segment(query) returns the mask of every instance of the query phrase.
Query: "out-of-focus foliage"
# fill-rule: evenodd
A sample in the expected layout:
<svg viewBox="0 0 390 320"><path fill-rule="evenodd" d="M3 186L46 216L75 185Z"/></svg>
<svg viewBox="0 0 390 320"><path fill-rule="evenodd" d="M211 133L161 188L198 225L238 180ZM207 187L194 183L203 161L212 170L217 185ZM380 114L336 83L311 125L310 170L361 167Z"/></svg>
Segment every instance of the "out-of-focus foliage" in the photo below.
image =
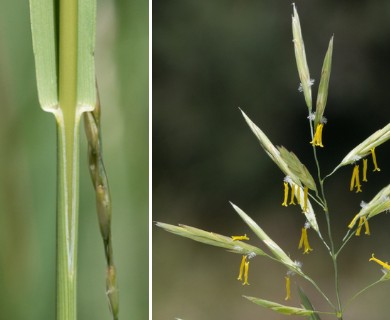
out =
<svg viewBox="0 0 390 320"><path fill-rule="evenodd" d="M334 290L328 276L332 267L325 251L313 232L309 236L314 252L304 257L297 249L300 235L305 219L298 208L282 208L283 194L283 174L264 153L242 117L238 106L263 130L275 145L282 145L296 154L315 176L306 106L302 92L298 92L299 82L292 41L291 20L292 7L290 2L243 0L155 1L153 10L153 220L174 224L179 223L226 235L251 233L230 207L228 201L234 202L256 221L292 258L302 260L305 270L329 292ZM383 0L350 2L349 1L295 1L299 12L310 74L314 78L313 97L315 102L323 61L330 39L334 33L332 71L325 115L328 119L323 136L324 148L318 151L323 173L329 173L349 151L371 134L389 123L390 111L387 102L390 43L390 29L389 22L390 2ZM219 250L169 234L155 227L153 238L153 319L252 319L256 318L285 319L249 303L240 295L257 296L282 303L285 297L284 278L286 269L258 257L252 260L248 286L243 287L236 279L240 262L238 258ZM362 194L349 193L349 184L352 168L345 166L326 182L335 241L341 241L353 216L359 211L360 200L368 201L388 183L389 143L376 149L380 162L388 168L380 174L372 174ZM346 297L381 276L368 262L373 249L388 255L389 217L384 215L369 222L375 230L370 237L353 239L340 258L341 285ZM345 317L381 319L383 311L387 311L386 298L389 288L385 283L366 295L352 304ZM306 283L299 283L319 310L323 302ZM317 222L323 225L325 218L316 205ZM291 305L300 305L298 293L293 291Z"/></svg>
<svg viewBox="0 0 390 320"><path fill-rule="evenodd" d="M55 308L55 267L56 139L55 124L51 115L41 112L37 98L28 7L28 1L0 1L0 235L2 246L0 253L0 318L27 319L53 319ZM98 4L97 29L96 66L101 96L104 154L113 200L113 237L120 295L120 315L125 319L146 319L148 314L148 225L148 1L100 0ZM78 312L80 319L110 319L105 293L105 259L96 216L94 193L90 180L87 165L85 137L81 129L80 198L78 301Z"/></svg>

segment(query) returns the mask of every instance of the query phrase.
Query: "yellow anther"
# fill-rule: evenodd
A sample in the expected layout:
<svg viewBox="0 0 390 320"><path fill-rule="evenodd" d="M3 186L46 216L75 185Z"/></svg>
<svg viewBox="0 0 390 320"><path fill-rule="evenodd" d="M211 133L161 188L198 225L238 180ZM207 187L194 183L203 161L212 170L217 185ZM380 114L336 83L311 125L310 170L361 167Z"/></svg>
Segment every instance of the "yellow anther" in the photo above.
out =
<svg viewBox="0 0 390 320"><path fill-rule="evenodd" d="M374 257L374 253L373 252L371 259L370 257L369 261L373 261L377 263L383 267L388 270L390 270L390 265L386 262L384 262Z"/></svg>
<svg viewBox="0 0 390 320"><path fill-rule="evenodd" d="M349 229L352 229L356 223L356 222L359 217L357 216L360 214L356 214L354 218L352 220L348 226Z"/></svg>
<svg viewBox="0 0 390 320"><path fill-rule="evenodd" d="M367 178L367 164L368 160L367 159L363 159L363 176L362 181L366 182L368 181Z"/></svg>
<svg viewBox="0 0 390 320"><path fill-rule="evenodd" d="M242 258L240 266L239 275L237 279L238 280L242 281L242 277L244 273L244 269L246 260L246 256L244 256L246 255L242 256Z"/></svg>
<svg viewBox="0 0 390 320"><path fill-rule="evenodd" d="M304 250L303 254L308 254L309 252L313 250L310 246L308 240L307 230L306 228L302 228L302 231L300 240L298 248L299 249L303 248Z"/></svg>
<svg viewBox="0 0 390 320"><path fill-rule="evenodd" d="M374 170L372 171L380 171L380 169L377 164L377 161L375 152L375 148L373 148L369 151L371 151L372 158L374 166Z"/></svg>
<svg viewBox="0 0 390 320"><path fill-rule="evenodd" d="M322 143L322 133L324 125L325 124L321 123L317 125L315 133L312 141L310 142L315 146L324 147Z"/></svg>
<svg viewBox="0 0 390 320"><path fill-rule="evenodd" d="M282 206L288 207L287 206L289 205L287 204L288 198L288 183L286 182L284 182L284 200L282 204Z"/></svg>
<svg viewBox="0 0 390 320"><path fill-rule="evenodd" d="M289 276L287 276L285 277L286 283L286 296L285 300L289 300L291 297L291 281Z"/></svg>
<svg viewBox="0 0 390 320"><path fill-rule="evenodd" d="M295 196L295 192L296 188L294 184L292 184L291 190L290 203L288 204L293 205L295 205L295 200L294 202Z"/></svg>
<svg viewBox="0 0 390 320"><path fill-rule="evenodd" d="M352 191L354 187L356 178L358 176L359 172L359 167L358 165L354 165L356 166L354 167L351 179L350 186L350 191Z"/></svg>
<svg viewBox="0 0 390 320"><path fill-rule="evenodd" d="M249 240L249 236L248 238L246 234L243 236L231 236L232 240L234 241L241 240L239 241L244 240Z"/></svg>
<svg viewBox="0 0 390 320"><path fill-rule="evenodd" d="M365 227L365 235L370 235L370 230L367 218L365 217L363 217L363 219Z"/></svg>
<svg viewBox="0 0 390 320"><path fill-rule="evenodd" d="M356 236L360 236L361 230L364 222L363 217L360 217L359 222L358 228L357 229L355 233Z"/></svg>
<svg viewBox="0 0 390 320"><path fill-rule="evenodd" d="M362 192L361 187L359 176L359 165L355 165L352 176L350 186L350 191L352 191L355 186L357 188L356 193L361 192Z"/></svg>
<svg viewBox="0 0 390 320"><path fill-rule="evenodd" d="M249 285L248 280L249 265L249 261L247 262L245 262L244 279L243 285Z"/></svg>

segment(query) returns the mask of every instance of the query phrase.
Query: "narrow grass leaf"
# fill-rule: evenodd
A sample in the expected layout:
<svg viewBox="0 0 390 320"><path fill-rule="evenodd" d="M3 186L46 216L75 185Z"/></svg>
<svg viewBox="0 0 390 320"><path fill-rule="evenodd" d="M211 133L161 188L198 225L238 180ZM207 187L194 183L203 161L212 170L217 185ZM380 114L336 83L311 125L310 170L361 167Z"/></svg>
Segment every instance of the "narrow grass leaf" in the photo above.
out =
<svg viewBox="0 0 390 320"><path fill-rule="evenodd" d="M30 13L32 37L36 74L39 101L42 109L48 112L52 112L58 107L58 58L57 54L58 40L58 31L56 27L55 16L55 2L51 0L30 0Z"/></svg>
<svg viewBox="0 0 390 320"><path fill-rule="evenodd" d="M95 67L95 61L94 57L95 43L96 15L96 0L85 0L79 1L78 8L78 68L77 99L78 106L82 108L82 111L92 111L96 103Z"/></svg>
<svg viewBox="0 0 390 320"><path fill-rule="evenodd" d="M307 310L303 308L299 308L287 306L274 302L254 297L246 296L242 296L245 298L254 303L259 305L263 307L285 315L290 315L309 316L315 313L311 310Z"/></svg>
<svg viewBox="0 0 390 320"><path fill-rule="evenodd" d="M313 306L309 299L302 289L298 286L298 291L303 307L308 310L315 311ZM314 312L314 313L309 316L309 319L312 320L321 320L318 314Z"/></svg>

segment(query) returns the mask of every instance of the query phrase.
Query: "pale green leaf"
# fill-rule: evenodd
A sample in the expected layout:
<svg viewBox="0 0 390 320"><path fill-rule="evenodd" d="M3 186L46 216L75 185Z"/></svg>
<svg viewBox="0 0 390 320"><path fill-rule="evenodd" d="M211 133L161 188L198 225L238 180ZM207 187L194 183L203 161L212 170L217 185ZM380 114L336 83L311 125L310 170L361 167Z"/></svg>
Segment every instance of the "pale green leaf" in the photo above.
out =
<svg viewBox="0 0 390 320"><path fill-rule="evenodd" d="M59 49L60 36L59 29L59 5L54 0L30 0L30 9L31 25L36 72L37 85L40 104L43 110L50 112L54 112L57 108L59 104L60 79L59 74L59 58L60 54ZM96 103L95 64L94 58L95 42L96 12L96 0L84 0L78 2L78 17L73 20L70 19L65 22L68 24L77 24L77 61L77 99L76 103L81 109L81 111L92 111Z"/></svg>
<svg viewBox="0 0 390 320"><path fill-rule="evenodd" d="M307 296L302 289L298 286L298 292L300 296L303 307L308 310L315 311L313 306L311 302ZM320 320L320 318L318 314L314 312L314 313L309 316L310 320Z"/></svg>
<svg viewBox="0 0 390 320"><path fill-rule="evenodd" d="M96 12L96 0L85 0L79 1L78 10L78 66L77 103L82 109L84 111L93 109L96 103L95 67L94 53L95 47Z"/></svg>
<svg viewBox="0 0 390 320"><path fill-rule="evenodd" d="M57 53L58 41L58 31L56 27L54 0L30 0L30 10L31 26L36 72L36 76L39 100L42 109L49 112L53 112L58 107L58 57Z"/></svg>

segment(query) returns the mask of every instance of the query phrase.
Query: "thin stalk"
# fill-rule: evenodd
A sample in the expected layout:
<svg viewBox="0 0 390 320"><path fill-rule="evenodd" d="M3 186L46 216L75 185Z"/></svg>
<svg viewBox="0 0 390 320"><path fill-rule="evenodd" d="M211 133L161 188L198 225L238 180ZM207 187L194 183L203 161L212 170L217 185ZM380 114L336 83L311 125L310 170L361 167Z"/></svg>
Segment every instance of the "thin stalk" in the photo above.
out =
<svg viewBox="0 0 390 320"><path fill-rule="evenodd" d="M349 241L352 238L356 231L356 228L355 230L351 231L353 230L348 230L347 234L345 235L343 239L343 243L340 247L336 254L336 256L338 256L344 247Z"/></svg>
<svg viewBox="0 0 390 320"><path fill-rule="evenodd" d="M320 182L321 193L322 197L322 201L324 205L324 210L327 224L327 228L330 245L330 254L332 258L333 265L335 277L335 287L337 303L337 310L336 314L338 319L342 320L342 306L339 291L339 279L337 261L337 256L335 253L335 248L332 235L330 219L329 211L324 190L324 178L322 180L320 167L317 154L316 146L313 143L312 147L317 170L318 181ZM310 129L312 138L314 137L314 133L312 121L310 121Z"/></svg>
<svg viewBox="0 0 390 320"><path fill-rule="evenodd" d="M384 281L381 279L380 279L378 280L373 283L372 283L364 288L358 292L347 302L345 307L346 307L355 299L360 295L369 289L378 284Z"/></svg>
<svg viewBox="0 0 390 320"><path fill-rule="evenodd" d="M314 283L316 282L309 277L307 276L303 277L312 284L316 289L325 299L328 303L333 309L336 309L335 305L334 305L326 295L319 287L316 283Z"/></svg>
<svg viewBox="0 0 390 320"><path fill-rule="evenodd" d="M55 113L57 124L58 154L58 173L57 226L57 320L75 320L77 315L76 308L76 294L77 288L76 284L77 272L77 243L78 209L79 141L78 129L80 116L77 112L77 56L78 0L60 0L59 13L59 107Z"/></svg>

